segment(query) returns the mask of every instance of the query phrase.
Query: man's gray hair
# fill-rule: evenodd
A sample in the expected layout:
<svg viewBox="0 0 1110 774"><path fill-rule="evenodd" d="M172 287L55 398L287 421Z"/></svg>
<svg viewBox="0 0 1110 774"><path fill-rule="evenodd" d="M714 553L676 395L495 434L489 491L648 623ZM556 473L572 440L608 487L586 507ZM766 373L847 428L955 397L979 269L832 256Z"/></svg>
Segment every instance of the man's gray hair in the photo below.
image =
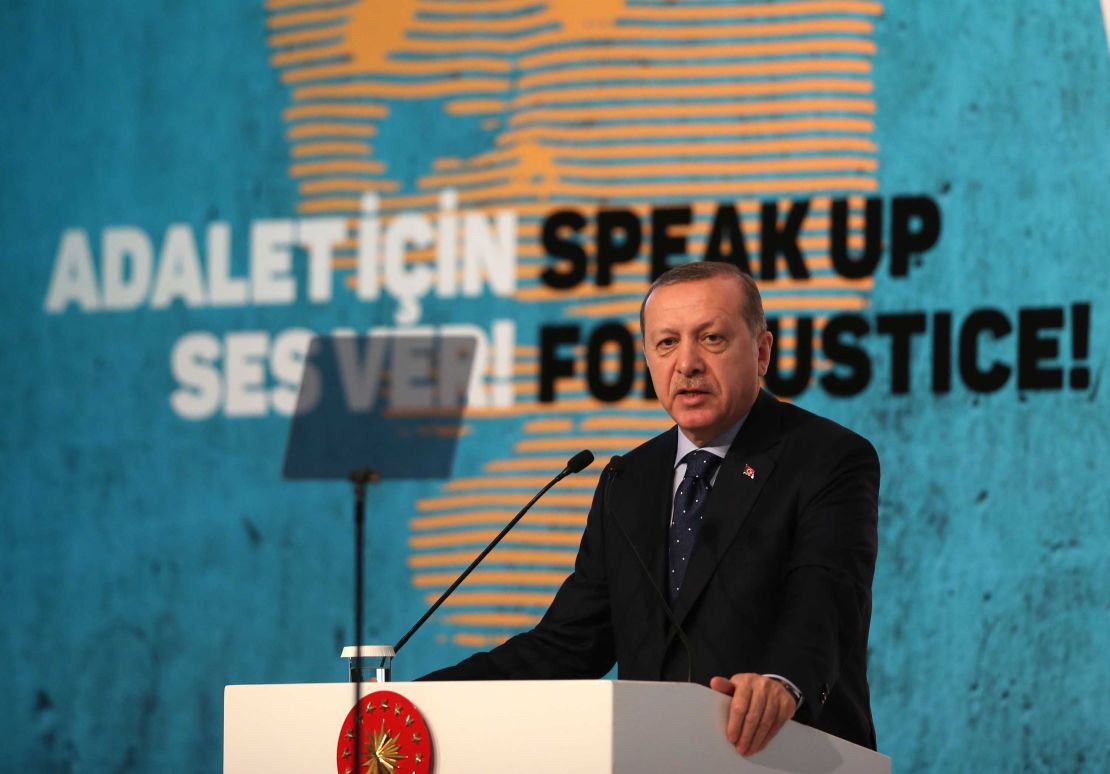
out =
<svg viewBox="0 0 1110 774"><path fill-rule="evenodd" d="M641 335L645 335L644 326L644 312L648 299L658 288L682 283L730 277L739 281L743 291L743 307L739 312L754 337L768 330L760 293L753 278L733 264L715 261L698 261L674 266L656 279L646 293L640 308L640 323Z"/></svg>

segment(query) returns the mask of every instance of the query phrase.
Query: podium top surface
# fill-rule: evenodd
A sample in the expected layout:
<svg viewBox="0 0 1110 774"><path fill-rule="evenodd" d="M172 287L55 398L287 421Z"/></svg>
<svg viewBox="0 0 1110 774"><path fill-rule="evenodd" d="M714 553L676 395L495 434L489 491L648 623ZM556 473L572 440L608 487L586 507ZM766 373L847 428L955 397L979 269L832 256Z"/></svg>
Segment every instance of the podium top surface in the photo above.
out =
<svg viewBox="0 0 1110 774"><path fill-rule="evenodd" d="M384 689L401 695L422 714L432 735L436 774L464 774L475 771L538 774L576 772L625 772L698 770L720 772L766 772L810 774L890 774L890 758L790 720L765 751L747 758L738 755L724 737L729 698L698 684L590 680L580 681L419 682L363 683L362 696ZM354 683L280 685L232 685L225 688L225 772L335 771L340 730L354 704Z"/></svg>

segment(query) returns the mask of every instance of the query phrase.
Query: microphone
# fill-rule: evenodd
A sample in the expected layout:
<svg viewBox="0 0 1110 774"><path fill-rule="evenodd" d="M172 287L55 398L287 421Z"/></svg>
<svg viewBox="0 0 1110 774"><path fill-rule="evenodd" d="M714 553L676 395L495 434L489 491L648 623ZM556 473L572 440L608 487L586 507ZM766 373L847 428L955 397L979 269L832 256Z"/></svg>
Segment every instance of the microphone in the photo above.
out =
<svg viewBox="0 0 1110 774"><path fill-rule="evenodd" d="M608 477L604 494L604 506L609 515L610 519L617 527L627 544L641 569L645 579L654 592L667 618L686 653L688 669L687 682L693 682L693 653L690 642L646 564L637 550L623 524L609 508L609 489L612 482L619 474L623 463L622 457L618 455L612 458L607 466Z"/></svg>
<svg viewBox="0 0 1110 774"><path fill-rule="evenodd" d="M582 450L569 459L563 470L542 488L518 513L445 591L398 642L394 647L395 655L427 620L455 590L543 495L565 477L581 471L593 462L595 456L588 450Z"/></svg>
<svg viewBox="0 0 1110 774"><path fill-rule="evenodd" d="M588 450L584 449L571 457L563 471L559 474L549 487L563 478L568 475L578 473L594 461L594 455Z"/></svg>

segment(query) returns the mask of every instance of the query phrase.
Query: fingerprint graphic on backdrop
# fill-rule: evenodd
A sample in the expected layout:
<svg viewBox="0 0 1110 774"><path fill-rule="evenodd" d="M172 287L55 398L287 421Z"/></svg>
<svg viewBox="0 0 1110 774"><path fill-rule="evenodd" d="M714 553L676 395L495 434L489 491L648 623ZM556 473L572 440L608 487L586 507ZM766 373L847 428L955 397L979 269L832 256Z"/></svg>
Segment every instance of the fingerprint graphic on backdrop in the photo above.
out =
<svg viewBox="0 0 1110 774"><path fill-rule="evenodd" d="M572 208L588 216L583 241L593 243L595 211L618 207L636 213L642 226L641 259L651 250L650 209L676 203L693 205L691 222L670 227L692 259L703 256L719 202L737 204L754 274L760 276L760 202L779 201L779 222L787 222L793 200L810 200L798 242L810 277L797 281L780 268L776 279L760 282L768 312L779 319L779 368L792 370L796 316L812 316L819 331L827 315L868 306L872 280L846 280L832 273L829 256L830 199L850 196L849 248L862 247L863 198L879 187L872 74L874 23L883 6L875 2L680 3L645 0L408 0L403 2L267 0L272 63L291 92L285 119L302 214L350 217L351 237L335 254L335 267L353 284L355 222L364 194L377 194L383 219L404 211L436 212L443 189L457 190L459 208L487 213L510 208L519 216L517 319L622 324L636 334L638 305L652 270L647 259L617 263L610 285L552 289L539 276L550 264L541 242L541 221L557 209ZM589 446L601 460L638 444L670 425L638 377L629 396L612 404L592 398L584 379L560 379L557 402L539 401L539 346L520 325L510 368L515 400L512 408L471 410L467 422L508 421L511 437L477 475L453 480L413 503L409 563L412 581L432 601L527 498L576 450ZM440 622L441 633L462 646L488 646L537 621L571 566L601 462L553 491L455 595ZM602 379L616 379L618 353L606 351ZM432 263L435 250L410 251L408 261Z"/></svg>

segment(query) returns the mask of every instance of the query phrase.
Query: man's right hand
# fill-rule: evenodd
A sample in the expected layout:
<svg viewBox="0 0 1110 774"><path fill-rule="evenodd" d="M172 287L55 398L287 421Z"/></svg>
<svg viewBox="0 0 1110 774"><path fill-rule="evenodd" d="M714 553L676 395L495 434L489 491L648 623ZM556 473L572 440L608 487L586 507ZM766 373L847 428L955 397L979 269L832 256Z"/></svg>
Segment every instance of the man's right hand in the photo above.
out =
<svg viewBox="0 0 1110 774"><path fill-rule="evenodd" d="M792 718L797 708L795 700L788 690L777 680L754 673L740 673L728 678L718 676L711 679L710 685L712 689L732 697L726 729L726 737L741 755L749 756L762 751L787 721Z"/></svg>

